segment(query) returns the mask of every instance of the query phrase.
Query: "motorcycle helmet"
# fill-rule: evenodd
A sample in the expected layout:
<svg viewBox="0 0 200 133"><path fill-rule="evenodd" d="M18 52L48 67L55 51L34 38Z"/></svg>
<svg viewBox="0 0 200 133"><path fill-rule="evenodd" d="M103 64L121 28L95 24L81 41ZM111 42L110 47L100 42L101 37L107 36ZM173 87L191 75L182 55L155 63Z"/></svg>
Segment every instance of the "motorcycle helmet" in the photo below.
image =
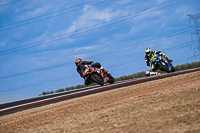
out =
<svg viewBox="0 0 200 133"><path fill-rule="evenodd" d="M146 55L149 56L151 55L151 49L150 48L146 48L145 51Z"/></svg>
<svg viewBox="0 0 200 133"><path fill-rule="evenodd" d="M76 66L80 66L82 63L82 59L81 58L77 58L75 61Z"/></svg>

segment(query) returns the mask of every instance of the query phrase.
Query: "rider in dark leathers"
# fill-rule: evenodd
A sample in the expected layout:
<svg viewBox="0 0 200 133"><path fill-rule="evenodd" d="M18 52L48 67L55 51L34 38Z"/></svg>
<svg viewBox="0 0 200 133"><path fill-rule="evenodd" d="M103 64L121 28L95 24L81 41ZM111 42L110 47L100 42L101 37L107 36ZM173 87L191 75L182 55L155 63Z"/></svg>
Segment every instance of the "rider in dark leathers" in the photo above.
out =
<svg viewBox="0 0 200 133"><path fill-rule="evenodd" d="M89 64L90 66L99 68L103 70L105 74L107 74L109 76L111 76L110 73L108 73L108 71L102 67L100 63L96 62L95 64L93 61L82 61L82 59L78 58L75 60L75 63L77 67L77 72L79 73L82 78L84 78L85 82L84 81L85 85L88 85L92 83L85 77L86 75L86 73L85 72L88 67Z"/></svg>

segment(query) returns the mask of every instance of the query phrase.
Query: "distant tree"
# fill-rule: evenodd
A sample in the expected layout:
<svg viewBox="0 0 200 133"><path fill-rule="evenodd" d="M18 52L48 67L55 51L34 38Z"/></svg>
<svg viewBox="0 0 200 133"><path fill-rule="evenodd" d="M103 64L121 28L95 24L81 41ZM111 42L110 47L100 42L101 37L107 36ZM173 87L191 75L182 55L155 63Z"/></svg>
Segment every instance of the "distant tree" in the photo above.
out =
<svg viewBox="0 0 200 133"><path fill-rule="evenodd" d="M42 95L46 95L47 94L44 90L42 94Z"/></svg>

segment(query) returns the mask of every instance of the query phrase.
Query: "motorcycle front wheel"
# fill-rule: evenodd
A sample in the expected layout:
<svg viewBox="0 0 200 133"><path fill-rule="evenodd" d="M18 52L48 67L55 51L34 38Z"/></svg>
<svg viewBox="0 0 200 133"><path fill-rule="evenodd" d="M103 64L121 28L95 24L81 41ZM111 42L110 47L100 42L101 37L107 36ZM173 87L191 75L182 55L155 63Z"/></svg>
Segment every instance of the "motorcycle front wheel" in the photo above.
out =
<svg viewBox="0 0 200 133"><path fill-rule="evenodd" d="M166 73L170 73L170 70L169 70L167 65L162 65L164 64L160 63L159 66L161 69L162 70L168 72Z"/></svg>
<svg viewBox="0 0 200 133"><path fill-rule="evenodd" d="M102 77L97 73L93 73L90 75L90 79L94 82L100 85L104 85L104 81Z"/></svg>
<svg viewBox="0 0 200 133"><path fill-rule="evenodd" d="M115 79L111 76L110 75L108 82L112 84L113 83L115 82Z"/></svg>
<svg viewBox="0 0 200 133"><path fill-rule="evenodd" d="M171 65L171 72L175 72L175 68Z"/></svg>

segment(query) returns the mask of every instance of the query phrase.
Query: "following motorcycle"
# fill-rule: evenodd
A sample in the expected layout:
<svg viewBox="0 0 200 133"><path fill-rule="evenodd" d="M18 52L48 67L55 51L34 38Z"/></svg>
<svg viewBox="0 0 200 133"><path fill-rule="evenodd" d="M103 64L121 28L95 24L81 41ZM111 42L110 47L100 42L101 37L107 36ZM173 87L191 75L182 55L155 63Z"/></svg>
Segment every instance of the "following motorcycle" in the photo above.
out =
<svg viewBox="0 0 200 133"><path fill-rule="evenodd" d="M167 73L174 72L175 72L175 68L173 67L172 63L167 60L165 61L163 61L163 56L161 55L157 55L156 58L155 57L152 61L151 59L151 64L154 65L155 70L156 69L160 69L162 71L166 71Z"/></svg>

